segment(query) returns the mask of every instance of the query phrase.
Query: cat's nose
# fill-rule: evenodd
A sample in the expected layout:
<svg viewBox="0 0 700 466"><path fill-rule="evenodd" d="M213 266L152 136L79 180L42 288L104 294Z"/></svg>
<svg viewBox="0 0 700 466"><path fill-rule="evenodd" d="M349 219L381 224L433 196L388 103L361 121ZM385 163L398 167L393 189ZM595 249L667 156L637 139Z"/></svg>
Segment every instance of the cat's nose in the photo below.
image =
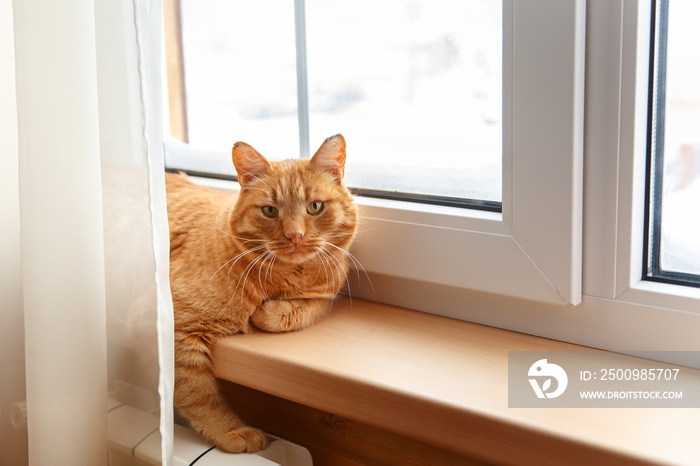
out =
<svg viewBox="0 0 700 466"><path fill-rule="evenodd" d="M285 235L291 241L294 246L297 246L303 237L303 233L297 233L299 232L295 233L289 233Z"/></svg>

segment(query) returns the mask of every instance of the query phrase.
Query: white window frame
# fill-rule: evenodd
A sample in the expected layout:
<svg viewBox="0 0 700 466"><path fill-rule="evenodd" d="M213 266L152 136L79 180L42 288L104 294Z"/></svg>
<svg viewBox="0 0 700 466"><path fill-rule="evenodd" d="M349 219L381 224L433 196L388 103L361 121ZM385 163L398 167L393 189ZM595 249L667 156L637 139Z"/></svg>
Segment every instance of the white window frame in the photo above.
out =
<svg viewBox="0 0 700 466"><path fill-rule="evenodd" d="M638 47L634 61L623 62L622 77L623 87L620 110L620 171L618 195L619 214L617 220L617 246L615 286L615 298L625 302L667 307L683 312L700 313L700 289L678 285L663 284L642 279L644 240L645 185L647 144L647 112L649 56L648 47ZM640 18L636 24L650 25L651 0L629 2L624 19L623 53L629 49L631 57L635 36L637 44L649 44L651 39L649 27L640 27L635 32L633 12Z"/></svg>
<svg viewBox="0 0 700 466"><path fill-rule="evenodd" d="M504 118L503 209L502 214L358 197L362 219L361 232L353 252L371 276L373 291L365 284L352 284L353 296L375 297L381 302L613 351L696 351L700 349L700 289L642 280L649 48L650 0L504 0L504 33L504 67L504 115L513 114L512 122ZM676 359L677 353L668 361L690 364ZM583 126L583 107L586 112L585 132Z"/></svg>
<svg viewBox="0 0 700 466"><path fill-rule="evenodd" d="M583 286L581 304L566 310L559 305L514 298L508 296L381 275L371 277L381 301L470 321L616 352L657 351L658 359L699 368L700 334L700 289L642 280L646 154L650 27L651 0L588 0L586 15L586 116L585 139L583 253Z"/></svg>
<svg viewBox="0 0 700 466"><path fill-rule="evenodd" d="M359 197L362 234L353 252L368 272L473 289L562 305L575 305L581 302L581 267L584 49L585 29L585 0L503 0L503 191L502 214ZM171 146L169 155L187 148ZM348 157L352 158L352 141L348 141Z"/></svg>
<svg viewBox="0 0 700 466"><path fill-rule="evenodd" d="M583 110L585 1L533 0L506 0L503 4L503 121L503 198L501 215L454 208L426 207L401 202L359 199L363 233L354 253L368 272L564 305L578 305L581 301L582 183L583 167Z"/></svg>

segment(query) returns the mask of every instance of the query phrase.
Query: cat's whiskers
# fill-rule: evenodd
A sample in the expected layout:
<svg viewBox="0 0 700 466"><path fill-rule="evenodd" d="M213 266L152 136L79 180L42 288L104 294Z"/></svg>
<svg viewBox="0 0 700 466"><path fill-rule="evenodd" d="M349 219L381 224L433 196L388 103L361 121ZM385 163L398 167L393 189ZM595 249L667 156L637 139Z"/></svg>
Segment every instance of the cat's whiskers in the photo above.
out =
<svg viewBox="0 0 700 466"><path fill-rule="evenodd" d="M337 258L331 251L327 251L327 253L330 258L339 270L339 281L342 282L342 277L340 277L340 271L344 275L347 288L348 296L352 302L352 297L350 287L348 275L343 264L340 259ZM342 284L339 283L339 287ZM329 244L331 243L326 243Z"/></svg>
<svg viewBox="0 0 700 466"><path fill-rule="evenodd" d="M380 227L371 227L373 228L369 228L361 230L357 230L354 232L348 233L351 234L359 234L375 230L379 228Z"/></svg>
<svg viewBox="0 0 700 466"><path fill-rule="evenodd" d="M321 265L321 259L317 256L319 256L318 252L319 248L318 246L313 246L313 249L316 253L316 257L318 265L317 270L317 274L313 281L310 283L316 283L319 277L320 277ZM327 282L327 272L326 274L326 284Z"/></svg>
<svg viewBox="0 0 700 466"><path fill-rule="evenodd" d="M325 239L326 238L330 238L343 237L350 236L354 234L354 232L348 232L346 233L342 233L328 234L324 234Z"/></svg>
<svg viewBox="0 0 700 466"><path fill-rule="evenodd" d="M371 280L368 273L364 267L354 255L342 248L334 244L329 242L325 242L325 245L331 246L337 250L344 254L350 259L353 264L357 274L358 282L361 282L360 275L360 269L361 269L367 280L371 289L369 289L373 299L376 301L376 294Z"/></svg>
<svg viewBox="0 0 700 466"><path fill-rule="evenodd" d="M248 277L250 273L255 266L255 264L264 259L272 253L268 250L256 258L252 261L245 267L238 280L236 286L232 295L229 301L230 304L238 289L242 279L243 281L241 288L241 305L243 305L244 292Z"/></svg>
<svg viewBox="0 0 700 466"><path fill-rule="evenodd" d="M228 264L231 263L231 265L228 272L229 276L232 268L238 260L244 256L266 247L265 245L262 245L246 250L230 259L226 262L214 272L210 278L211 281L217 273Z"/></svg>
<svg viewBox="0 0 700 466"><path fill-rule="evenodd" d="M328 257L328 252L324 251L322 247L318 247L317 250L318 254L319 262L323 265L326 277L326 287L324 290L325 293L328 289L329 283L329 278L328 274L329 268L331 273L331 277L333 281L331 291L335 290L336 286L335 285L335 275L334 273Z"/></svg>
<svg viewBox="0 0 700 466"><path fill-rule="evenodd" d="M277 260L278 256L276 252L273 252L273 258L271 264L269 265L268 270L266 276L269 274L269 278L265 278L267 279L265 280L272 280L272 270Z"/></svg>
<svg viewBox="0 0 700 466"><path fill-rule="evenodd" d="M346 232L342 232L330 234L331 233L325 234L324 233L324 238L330 238L345 237L363 233L375 230L379 227L374 227L365 230L361 230Z"/></svg>
<svg viewBox="0 0 700 466"><path fill-rule="evenodd" d="M328 269L331 273L331 278L332 282L331 287L331 291L335 290L335 289L340 287L341 281L341 276L339 270L336 265L332 260L329 253L321 247L321 253L323 256ZM336 272L338 272L337 285L336 282Z"/></svg>
<svg viewBox="0 0 700 466"><path fill-rule="evenodd" d="M258 268L260 273L265 263L271 255L272 253L271 251L267 251L253 261L251 263L248 268L243 284L242 289L245 289L246 284L249 276L255 267L255 265L259 262Z"/></svg>
<svg viewBox="0 0 700 466"><path fill-rule="evenodd" d="M268 260L272 259L268 266L267 270L265 274L265 282L268 283L268 276L276 258L276 254L272 251L268 251L265 258L259 267L258 274L258 278L260 287L263 291L266 296L270 296L269 295L264 284L261 276L262 270L265 265L268 261Z"/></svg>
<svg viewBox="0 0 700 466"><path fill-rule="evenodd" d="M239 256L234 263L232 263L227 274L227 277L230 277L231 273L236 262L246 255L263 250L267 248L267 245L261 245L250 249L240 255Z"/></svg>
<svg viewBox="0 0 700 466"><path fill-rule="evenodd" d="M343 279L341 275L345 273L345 266L333 256L332 252L323 247L324 241L315 249L318 251L318 254L324 261L328 266L331 271L333 281L332 288L336 292L342 287L342 283ZM336 286L336 280L335 280L336 272L338 272L338 281Z"/></svg>
<svg viewBox="0 0 700 466"><path fill-rule="evenodd" d="M262 239L252 239L236 236L218 228L216 230L224 234L233 238L241 240L245 242L267 242L270 240Z"/></svg>

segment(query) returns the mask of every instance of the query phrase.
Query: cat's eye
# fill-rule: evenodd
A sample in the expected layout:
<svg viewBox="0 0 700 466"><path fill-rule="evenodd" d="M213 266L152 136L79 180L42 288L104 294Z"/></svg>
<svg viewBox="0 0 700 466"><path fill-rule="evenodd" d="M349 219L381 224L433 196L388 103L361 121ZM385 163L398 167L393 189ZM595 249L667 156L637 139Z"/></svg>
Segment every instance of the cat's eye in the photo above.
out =
<svg viewBox="0 0 700 466"><path fill-rule="evenodd" d="M278 209L272 206L264 206L263 208L262 206L262 211L265 216L269 218L273 218L277 217L279 213Z"/></svg>
<svg viewBox="0 0 700 466"><path fill-rule="evenodd" d="M322 211L324 206L322 202L320 201L312 201L307 207L307 212L312 215L316 215Z"/></svg>

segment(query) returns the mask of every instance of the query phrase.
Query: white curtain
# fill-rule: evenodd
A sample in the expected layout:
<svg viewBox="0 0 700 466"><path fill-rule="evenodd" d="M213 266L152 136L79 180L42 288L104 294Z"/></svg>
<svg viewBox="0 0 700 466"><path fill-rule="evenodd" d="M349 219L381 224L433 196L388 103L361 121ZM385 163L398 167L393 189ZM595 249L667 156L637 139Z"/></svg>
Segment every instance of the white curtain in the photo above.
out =
<svg viewBox="0 0 700 466"><path fill-rule="evenodd" d="M126 404L157 417L161 435L163 465L172 463L172 310L168 281L168 241L164 186L161 120L161 6L158 0L0 0L0 158L0 212L2 220L0 239L0 371L0 465L99 465L108 463L108 410Z"/></svg>

